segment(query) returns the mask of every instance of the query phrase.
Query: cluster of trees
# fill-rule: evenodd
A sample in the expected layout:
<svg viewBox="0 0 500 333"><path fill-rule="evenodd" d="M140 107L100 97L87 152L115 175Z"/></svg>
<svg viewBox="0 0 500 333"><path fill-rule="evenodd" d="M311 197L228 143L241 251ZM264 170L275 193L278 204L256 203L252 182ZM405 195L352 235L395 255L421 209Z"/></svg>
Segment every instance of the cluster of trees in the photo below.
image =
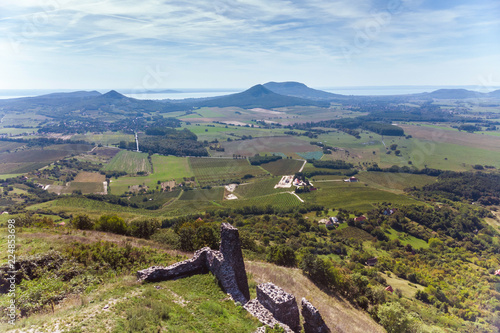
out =
<svg viewBox="0 0 500 333"><path fill-rule="evenodd" d="M354 165L350 163L346 162L342 160L308 160L308 163L312 163L314 167L318 168L335 169L350 169L354 167Z"/></svg>
<svg viewBox="0 0 500 333"><path fill-rule="evenodd" d="M448 171L440 174L438 178L438 182L432 184L426 185L420 189L411 189L409 192L416 196L428 199L443 199L457 201L477 202L483 205L496 205L500 204L500 175L495 173L467 172L460 173Z"/></svg>
<svg viewBox="0 0 500 333"><path fill-rule="evenodd" d="M208 156L208 153L202 143L198 141L196 135L187 129L184 129L180 131L166 129L163 131L154 131L155 135L145 136L139 138L141 152L142 151L152 154L157 153L163 155L188 156ZM163 135L158 133L166 133Z"/></svg>
<svg viewBox="0 0 500 333"><path fill-rule="evenodd" d="M156 219L150 219L132 220L131 222L127 223L121 218L115 215L103 215L97 220L92 219L87 215L77 215L71 220L71 224L74 228L82 230L95 230L113 233L123 235L128 235L139 238L149 239L161 226L161 222Z"/></svg>
<svg viewBox="0 0 500 333"><path fill-rule="evenodd" d="M259 165L275 161L282 159L282 156L278 155L274 155L268 156L267 154L263 156L259 155L260 154L256 154L252 157L248 157L250 158L248 159L251 165Z"/></svg>

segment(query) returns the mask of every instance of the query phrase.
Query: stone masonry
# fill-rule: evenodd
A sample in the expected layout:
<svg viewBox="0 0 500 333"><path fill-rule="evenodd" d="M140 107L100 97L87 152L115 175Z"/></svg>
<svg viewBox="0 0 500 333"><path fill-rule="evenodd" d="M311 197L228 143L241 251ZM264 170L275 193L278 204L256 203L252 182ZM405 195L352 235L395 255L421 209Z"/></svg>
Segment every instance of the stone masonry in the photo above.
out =
<svg viewBox="0 0 500 333"><path fill-rule="evenodd" d="M330 329L326 325L321 315L317 309L308 301L304 298L302 298L301 303L301 312L304 319L304 333L331 333Z"/></svg>
<svg viewBox="0 0 500 333"><path fill-rule="evenodd" d="M218 280L223 290L232 297L234 301L242 304L246 310L266 325L272 327L276 324L280 325L287 333L298 333L301 329L299 311L295 297L272 283L264 283L257 286L257 299L250 300L250 296L247 277L241 249L238 230L229 224L221 223L221 244L218 252L206 247L195 252L192 258L166 267L160 266L154 266L137 272L138 281L157 282L191 276L197 274L204 274L211 272ZM318 311L306 300L302 298L302 314L305 320L304 327L306 333L323 333L330 332Z"/></svg>
<svg viewBox="0 0 500 333"><path fill-rule="evenodd" d="M287 325L294 332L300 332L301 327L300 324L300 316L295 297L272 283L264 283L257 286L257 299L264 307L270 311L277 320Z"/></svg>
<svg viewBox="0 0 500 333"><path fill-rule="evenodd" d="M250 298L247 278L239 240L239 234L237 229L226 223L221 224L221 251L214 251L207 247L200 250L196 251L192 259L177 263L167 267L155 266L137 272L137 277L139 281L155 282L168 280L211 272L219 281L224 291L230 295L234 301L243 304L247 303Z"/></svg>

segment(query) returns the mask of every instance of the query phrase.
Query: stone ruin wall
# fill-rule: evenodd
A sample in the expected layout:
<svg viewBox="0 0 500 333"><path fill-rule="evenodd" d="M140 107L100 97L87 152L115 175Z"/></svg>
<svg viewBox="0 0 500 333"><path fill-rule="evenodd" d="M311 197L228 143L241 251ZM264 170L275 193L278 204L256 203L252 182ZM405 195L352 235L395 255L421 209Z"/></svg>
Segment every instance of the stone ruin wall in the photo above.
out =
<svg viewBox="0 0 500 333"><path fill-rule="evenodd" d="M250 300L250 296L247 277L242 254L238 230L229 224L221 223L221 242L219 252L206 247L195 252L193 258L166 267L154 266L137 272L138 281L155 282L170 280L210 272L217 278L225 292L230 295L235 302L239 302L249 312L265 325L272 327L276 324L280 325L287 333L298 333L301 329L299 311L295 297L272 283L265 283L257 286L257 299ZM302 315L304 319L304 327L305 333L329 333L330 331L316 308L303 297L302 302Z"/></svg>

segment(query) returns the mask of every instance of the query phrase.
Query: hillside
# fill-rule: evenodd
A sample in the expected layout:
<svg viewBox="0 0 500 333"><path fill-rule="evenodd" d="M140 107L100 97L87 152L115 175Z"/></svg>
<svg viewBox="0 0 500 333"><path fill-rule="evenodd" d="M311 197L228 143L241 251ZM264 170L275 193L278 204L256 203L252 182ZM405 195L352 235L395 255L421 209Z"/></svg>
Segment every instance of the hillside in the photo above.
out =
<svg viewBox="0 0 500 333"><path fill-rule="evenodd" d="M262 85L256 85L243 92L194 103L193 105L200 107L204 106L209 107L231 107L229 106L244 108L273 108L291 106L318 106L327 107L328 103L324 102L314 101L301 98L281 95L271 91Z"/></svg>

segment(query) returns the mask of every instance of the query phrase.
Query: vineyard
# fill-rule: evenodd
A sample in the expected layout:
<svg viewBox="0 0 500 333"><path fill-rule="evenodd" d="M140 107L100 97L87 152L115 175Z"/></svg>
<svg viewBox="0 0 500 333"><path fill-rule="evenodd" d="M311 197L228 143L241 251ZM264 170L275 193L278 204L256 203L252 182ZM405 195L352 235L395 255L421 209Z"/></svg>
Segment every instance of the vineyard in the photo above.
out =
<svg viewBox="0 0 500 333"><path fill-rule="evenodd" d="M103 170L110 171L122 171L126 172L130 174L134 174L140 172L145 172L150 173L152 170L149 162L147 158L149 154L136 152L128 151L120 151L108 164Z"/></svg>
<svg viewBox="0 0 500 333"><path fill-rule="evenodd" d="M304 162L299 160L289 159L282 159L270 163L262 164L261 167L268 171L272 174L276 176L287 175L292 175L299 171Z"/></svg>
<svg viewBox="0 0 500 333"><path fill-rule="evenodd" d="M273 194L283 191L290 191L290 189L274 189L274 187L279 181L281 177L275 177L273 178L264 180L252 183L245 185L241 185L236 188L234 194L240 198L250 198Z"/></svg>
<svg viewBox="0 0 500 333"><path fill-rule="evenodd" d="M244 175L251 175L255 177L261 177L267 174L265 171L257 166L253 166L245 159L228 159L206 158L189 158L189 163L194 173L196 180L200 186L217 185L222 185L241 180Z"/></svg>
<svg viewBox="0 0 500 333"><path fill-rule="evenodd" d="M296 154L307 160L312 159L319 160L322 158L323 154L323 152L321 151L313 151L309 152L305 152L299 153L299 152Z"/></svg>
<svg viewBox="0 0 500 333"><path fill-rule="evenodd" d="M295 196L289 193L278 193L264 196L249 198L251 199L237 200L233 200L225 201L224 205L231 208L238 208L246 206L251 206L264 207L269 205L273 207L281 209L284 208L288 208L298 206L302 203L295 197Z"/></svg>

